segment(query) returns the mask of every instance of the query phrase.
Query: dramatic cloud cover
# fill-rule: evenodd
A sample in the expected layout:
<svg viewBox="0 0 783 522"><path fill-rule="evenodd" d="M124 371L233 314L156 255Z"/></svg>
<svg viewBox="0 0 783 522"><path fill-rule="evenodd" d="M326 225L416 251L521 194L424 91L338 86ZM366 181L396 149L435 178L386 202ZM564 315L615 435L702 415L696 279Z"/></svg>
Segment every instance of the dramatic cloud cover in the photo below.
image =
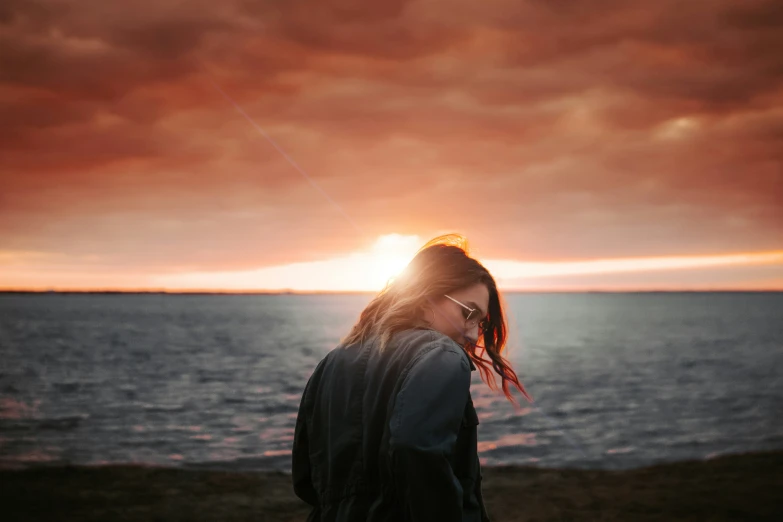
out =
<svg viewBox="0 0 783 522"><path fill-rule="evenodd" d="M0 288L138 288L241 287L247 273L290 274L277 287L297 288L292 262L311 271L320 263L366 255L379 236L396 233L427 238L446 231L465 232L483 259L523 263L562 263L552 272L508 272L508 287L563 288L783 288L783 66L783 7L775 0L680 2L529 0L425 0L370 2L355 0L99 1L5 0L0 11ZM314 187L235 107L222 91L238 104L315 183ZM579 263L618 260L635 269L602 271ZM666 266L667 259L702 259L697 265ZM333 279L331 288L353 286Z"/></svg>

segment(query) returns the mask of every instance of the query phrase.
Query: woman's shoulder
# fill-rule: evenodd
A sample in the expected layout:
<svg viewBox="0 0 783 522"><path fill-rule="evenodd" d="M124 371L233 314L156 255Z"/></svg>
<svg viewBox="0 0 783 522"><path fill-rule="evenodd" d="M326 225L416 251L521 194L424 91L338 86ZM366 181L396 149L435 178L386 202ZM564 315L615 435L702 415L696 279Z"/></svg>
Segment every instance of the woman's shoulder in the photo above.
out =
<svg viewBox="0 0 783 522"><path fill-rule="evenodd" d="M440 365L451 363L452 366L458 366L470 370L470 363L468 355L462 347L449 337L442 333L432 329L420 328L415 328L399 332L397 340L402 344L409 345L411 358L408 367L426 365L436 362Z"/></svg>
<svg viewBox="0 0 783 522"><path fill-rule="evenodd" d="M410 345L420 349L436 349L457 352L464 351L461 346L452 339L439 331L433 329L421 327L415 328L411 328L397 332L392 338L392 343L403 345Z"/></svg>

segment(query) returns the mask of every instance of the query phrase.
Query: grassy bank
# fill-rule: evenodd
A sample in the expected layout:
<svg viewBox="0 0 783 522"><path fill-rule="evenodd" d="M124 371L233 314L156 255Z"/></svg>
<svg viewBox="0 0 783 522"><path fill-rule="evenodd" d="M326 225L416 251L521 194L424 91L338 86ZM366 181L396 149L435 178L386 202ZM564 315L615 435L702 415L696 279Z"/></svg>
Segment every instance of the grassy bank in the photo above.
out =
<svg viewBox="0 0 783 522"><path fill-rule="evenodd" d="M484 496L493 522L574 520L689 521L783 521L783 451L720 457L714 460L675 463L624 471L553 470L519 467L485 468ZM0 471L0 518L4 521L261 521L276 522L304 520L309 509L292 494L289 475L281 473L258 473L184 470L127 466L43 468L19 471Z"/></svg>

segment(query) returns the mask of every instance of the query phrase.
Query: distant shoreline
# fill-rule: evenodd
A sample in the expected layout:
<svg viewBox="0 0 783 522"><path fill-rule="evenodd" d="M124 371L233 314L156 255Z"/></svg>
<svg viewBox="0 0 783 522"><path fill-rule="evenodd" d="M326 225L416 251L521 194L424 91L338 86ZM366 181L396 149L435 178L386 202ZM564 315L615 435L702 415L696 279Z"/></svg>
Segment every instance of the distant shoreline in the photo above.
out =
<svg viewBox="0 0 783 522"><path fill-rule="evenodd" d="M684 461L620 471L534 468L518 466L483 467L483 495L492 522L535 520L542 522L561 520L576 521L686 521L783 520L783 505L778 494L783 488L783 450L723 456L703 461ZM0 471L0 503L5 520L46 521L168 521L197 520L211 522L263 520L267 522L287 522L305 520L310 508L293 494L290 475L282 472L252 472L197 470L159 467L107 465L52 467Z"/></svg>
<svg viewBox="0 0 783 522"><path fill-rule="evenodd" d="M297 295L303 296L322 295L375 295L378 291L184 291L162 290L28 290L0 289L0 295L160 295L183 296L214 296ZM534 294L538 295L561 294L572 294L576 295L591 294L606 294L610 295L621 294L760 294L783 293L783 289L760 290L756 289L712 290L505 290L501 289L502 294Z"/></svg>

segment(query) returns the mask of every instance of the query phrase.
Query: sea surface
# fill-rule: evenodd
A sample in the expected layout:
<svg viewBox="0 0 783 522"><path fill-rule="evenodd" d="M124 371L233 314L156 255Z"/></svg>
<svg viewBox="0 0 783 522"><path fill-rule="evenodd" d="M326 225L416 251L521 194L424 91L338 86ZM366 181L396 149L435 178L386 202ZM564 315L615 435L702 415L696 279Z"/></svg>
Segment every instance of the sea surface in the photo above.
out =
<svg viewBox="0 0 783 522"><path fill-rule="evenodd" d="M220 295L0 294L0 467L25 467L37 465L131 463L252 470L289 470L294 420L303 388L316 363L346 335L371 295ZM783 293L589 293L581 294L505 294L511 334L508 356L535 401L518 410L474 376L472 394L479 413L480 456L484 465L523 464L540 466L617 469L642 466L664 461L711 458L721 454L783 448Z"/></svg>

